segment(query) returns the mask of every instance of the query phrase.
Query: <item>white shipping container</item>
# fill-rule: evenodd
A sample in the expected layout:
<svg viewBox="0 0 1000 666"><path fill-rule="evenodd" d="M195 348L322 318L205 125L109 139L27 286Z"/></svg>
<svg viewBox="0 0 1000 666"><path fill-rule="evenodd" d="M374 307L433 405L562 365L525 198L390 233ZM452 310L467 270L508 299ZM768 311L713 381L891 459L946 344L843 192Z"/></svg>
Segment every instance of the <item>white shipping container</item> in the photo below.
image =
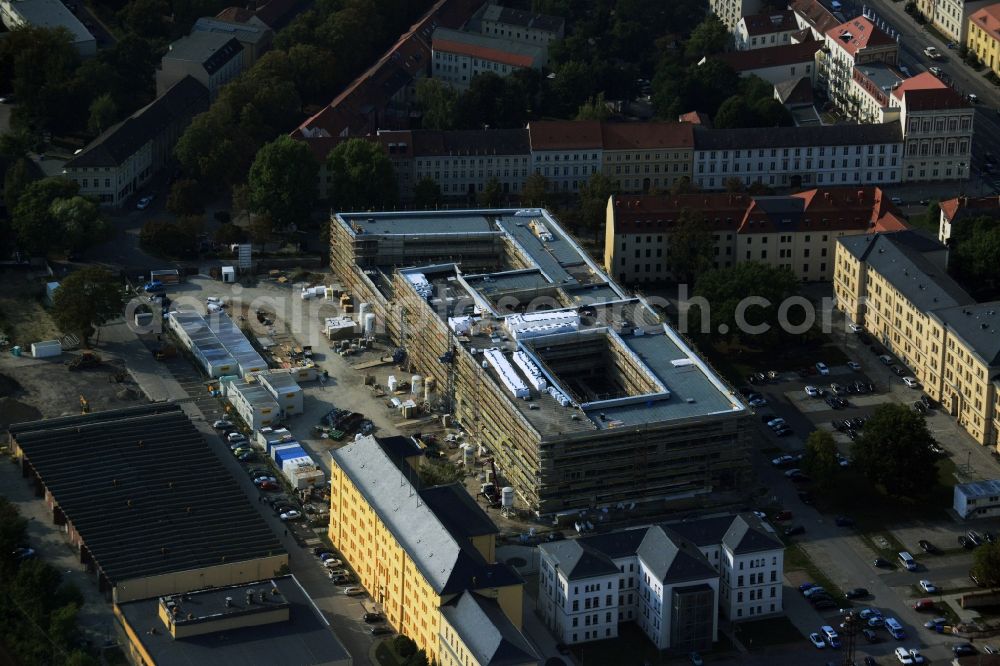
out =
<svg viewBox="0 0 1000 666"><path fill-rule="evenodd" d="M57 340L50 340L31 344L31 353L34 358L40 358L53 357L61 355L62 351L61 343Z"/></svg>

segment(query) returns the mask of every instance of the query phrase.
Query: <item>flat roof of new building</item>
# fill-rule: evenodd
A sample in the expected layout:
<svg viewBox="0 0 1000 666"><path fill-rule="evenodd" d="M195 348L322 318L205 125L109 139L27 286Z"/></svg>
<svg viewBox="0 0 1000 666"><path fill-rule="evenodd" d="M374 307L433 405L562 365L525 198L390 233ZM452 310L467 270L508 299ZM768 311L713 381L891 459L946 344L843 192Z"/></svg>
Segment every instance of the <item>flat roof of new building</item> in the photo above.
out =
<svg viewBox="0 0 1000 666"><path fill-rule="evenodd" d="M264 381L277 391L297 391L301 389L297 381L289 372L277 370L277 371L262 372L259 376L262 381Z"/></svg>
<svg viewBox="0 0 1000 666"><path fill-rule="evenodd" d="M356 238L375 232L387 240L396 235L424 241L438 237L443 245L455 233L498 233L518 257L520 265L495 272L464 275L460 262L398 268L413 289L415 281L422 285L430 314L452 325L450 318L488 319L492 333L464 326L457 340L472 354L493 348L499 350L509 364L516 351L534 356L534 347L573 344L572 336L597 334L613 339L613 347L645 369L646 385L667 386L667 390L653 389L648 393L635 392L612 400L573 399L570 406L559 396L543 390L532 393L532 400L512 399L512 403L542 437L747 411L737 396L650 307L615 284L548 212L542 209L499 209L495 210L336 214L334 221ZM538 319L538 328L522 341L511 332L510 317L527 312ZM487 364L483 374L491 379L499 392L509 392L499 371ZM560 378L549 376L546 382L564 397L571 394ZM548 327L549 320L577 320L564 326ZM494 322L507 331L499 334Z"/></svg>
<svg viewBox="0 0 1000 666"><path fill-rule="evenodd" d="M143 577L285 554L279 540L179 405L162 403L11 425L8 431L24 455L26 465L34 471L84 542L94 561L113 584Z"/></svg>
<svg viewBox="0 0 1000 666"><path fill-rule="evenodd" d="M226 612L225 597L232 596L234 611L245 605L245 592L252 589L258 592L270 588L273 583L289 606L289 620L280 622L237 628L175 640L166 630L158 614L161 598L156 598L122 603L117 606L138 640L157 666L195 666L206 664L217 666L272 666L279 663L300 666L338 665L350 663L351 657L311 599L293 576L286 576L234 587L218 588L188 593L180 603L186 612L190 608L205 612Z"/></svg>

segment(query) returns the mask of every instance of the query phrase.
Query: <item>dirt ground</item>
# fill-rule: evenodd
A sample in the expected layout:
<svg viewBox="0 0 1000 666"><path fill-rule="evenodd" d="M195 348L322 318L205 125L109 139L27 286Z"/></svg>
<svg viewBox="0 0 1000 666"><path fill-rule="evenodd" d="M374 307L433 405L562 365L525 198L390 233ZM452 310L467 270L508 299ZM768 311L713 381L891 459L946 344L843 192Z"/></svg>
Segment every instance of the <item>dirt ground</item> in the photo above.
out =
<svg viewBox="0 0 1000 666"><path fill-rule="evenodd" d="M42 304L45 292L45 284L52 278L36 277L21 273L5 272L0 274L0 332L6 335L11 346L20 345L27 349L33 341L57 339L61 336L49 313Z"/></svg>
<svg viewBox="0 0 1000 666"><path fill-rule="evenodd" d="M81 413L81 396L87 400L90 411L113 409L141 403L145 397L127 373L121 382L111 380L121 367L106 363L96 368L71 372L63 365L76 354L66 352L60 357L52 359L15 358L5 351L0 358L0 430L4 430L12 423Z"/></svg>

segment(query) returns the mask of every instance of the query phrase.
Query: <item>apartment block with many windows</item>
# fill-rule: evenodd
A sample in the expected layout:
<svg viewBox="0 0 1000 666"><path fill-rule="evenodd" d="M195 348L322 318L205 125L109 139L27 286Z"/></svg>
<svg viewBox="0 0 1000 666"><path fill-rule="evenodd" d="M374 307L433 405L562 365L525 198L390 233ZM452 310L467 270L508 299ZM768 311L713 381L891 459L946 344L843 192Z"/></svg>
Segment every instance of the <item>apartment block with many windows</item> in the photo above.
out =
<svg viewBox="0 0 1000 666"><path fill-rule="evenodd" d="M965 43L969 51L973 53L995 74L1000 76L1000 3L995 3L981 8L970 15L967 24L968 28Z"/></svg>
<svg viewBox="0 0 1000 666"><path fill-rule="evenodd" d="M787 44L791 43L792 36L800 30L794 13L788 10L752 15L744 15L739 21L734 32L734 45L737 50L751 50Z"/></svg>
<svg viewBox="0 0 1000 666"><path fill-rule="evenodd" d="M849 115L853 115L851 92L854 67L876 63L894 65L898 63L898 43L868 19L861 16L828 29L825 34L825 48L820 54L820 78L826 84L830 100Z"/></svg>
<svg viewBox="0 0 1000 666"><path fill-rule="evenodd" d="M978 303L947 274L947 248L930 235L916 230L843 238L838 241L834 287L839 307L874 336L910 368L926 393L941 404L978 443L993 446L997 444L996 381L1000 368L1000 302Z"/></svg>
<svg viewBox="0 0 1000 666"><path fill-rule="evenodd" d="M741 262L754 261L788 268L804 281L830 280L833 276L836 241L840 236L907 229L900 213L879 187L821 188L784 196L755 196L739 193L705 193L653 196L614 195L608 199L604 260L605 269L623 283L641 283L683 278L673 273L670 256L671 237L685 215L692 217L712 231L714 242L714 264L716 268L728 268Z"/></svg>

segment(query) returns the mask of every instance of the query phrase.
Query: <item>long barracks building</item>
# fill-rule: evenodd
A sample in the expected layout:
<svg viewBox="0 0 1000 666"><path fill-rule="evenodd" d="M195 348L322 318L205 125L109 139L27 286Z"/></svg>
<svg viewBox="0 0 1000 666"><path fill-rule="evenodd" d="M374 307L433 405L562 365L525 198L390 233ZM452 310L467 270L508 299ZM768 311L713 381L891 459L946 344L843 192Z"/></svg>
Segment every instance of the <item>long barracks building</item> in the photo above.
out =
<svg viewBox="0 0 1000 666"><path fill-rule="evenodd" d="M645 301L630 296L601 270L545 210L501 210L335 214L331 224L331 263L343 285L362 302L369 303L389 338L407 350L410 366L432 380L442 403L494 456L499 469L526 508L541 515L636 502L654 502L669 505L721 491L738 492L748 468L745 437L748 410L737 396Z"/></svg>

